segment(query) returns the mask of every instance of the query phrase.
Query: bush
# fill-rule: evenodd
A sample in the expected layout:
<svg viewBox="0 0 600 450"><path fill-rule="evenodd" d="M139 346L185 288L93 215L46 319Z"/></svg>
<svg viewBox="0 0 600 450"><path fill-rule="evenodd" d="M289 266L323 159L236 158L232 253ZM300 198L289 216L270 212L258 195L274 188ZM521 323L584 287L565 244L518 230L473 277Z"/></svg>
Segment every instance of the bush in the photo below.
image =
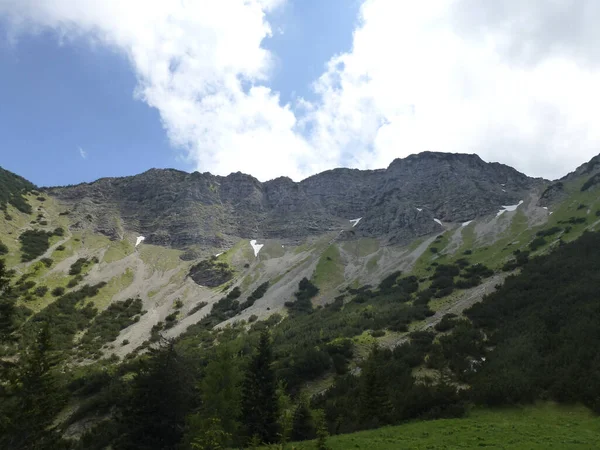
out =
<svg viewBox="0 0 600 450"><path fill-rule="evenodd" d="M49 249L49 239L52 235L46 231L38 230L27 230L18 237L21 244L21 250L22 254L21 261L26 262L30 261L44 254Z"/></svg>
<svg viewBox="0 0 600 450"><path fill-rule="evenodd" d="M45 296L49 289L47 286L38 286L35 290L35 295L39 297L43 297Z"/></svg>
<svg viewBox="0 0 600 450"><path fill-rule="evenodd" d="M56 287L51 291L51 295L55 297L57 297L62 296L65 292L65 288L63 287Z"/></svg>
<svg viewBox="0 0 600 450"><path fill-rule="evenodd" d="M370 332L370 335L375 338L385 336L385 330L374 330Z"/></svg>
<svg viewBox="0 0 600 450"><path fill-rule="evenodd" d="M200 302L194 306L188 313L188 316L193 314L200 310L209 304L206 302Z"/></svg>
<svg viewBox="0 0 600 450"><path fill-rule="evenodd" d="M176 309L179 309L183 307L183 302L179 299L178 299L174 302L174 306L172 306Z"/></svg>
<svg viewBox="0 0 600 450"><path fill-rule="evenodd" d="M266 292L269 286L269 281L263 283L256 288L248 298L247 300L240 305L240 309L242 310L246 309L254 304L256 300L262 298Z"/></svg>
<svg viewBox="0 0 600 450"><path fill-rule="evenodd" d="M258 316L254 314L249 317L248 322L251 323L255 322L258 318Z"/></svg>
<svg viewBox="0 0 600 450"><path fill-rule="evenodd" d="M543 237L536 237L531 243L530 241L529 248L532 250L530 251L534 251L548 243L547 242Z"/></svg>
<svg viewBox="0 0 600 450"><path fill-rule="evenodd" d="M64 236L64 229L61 227L57 227L53 232L54 235L57 236Z"/></svg>
<svg viewBox="0 0 600 450"><path fill-rule="evenodd" d="M8 254L9 250L7 246L1 241L0 242L0 255L4 255Z"/></svg>
<svg viewBox="0 0 600 450"><path fill-rule="evenodd" d="M72 264L69 271L69 275L77 275L81 273L82 269L86 266L88 262L88 258L78 258L76 262Z"/></svg>
<svg viewBox="0 0 600 450"><path fill-rule="evenodd" d="M60 245L57 247L56 248L57 251L63 251L65 250L65 246L61 244L62 245Z"/></svg>
<svg viewBox="0 0 600 450"><path fill-rule="evenodd" d="M53 261L51 258L46 257L39 260L48 268L52 267Z"/></svg>

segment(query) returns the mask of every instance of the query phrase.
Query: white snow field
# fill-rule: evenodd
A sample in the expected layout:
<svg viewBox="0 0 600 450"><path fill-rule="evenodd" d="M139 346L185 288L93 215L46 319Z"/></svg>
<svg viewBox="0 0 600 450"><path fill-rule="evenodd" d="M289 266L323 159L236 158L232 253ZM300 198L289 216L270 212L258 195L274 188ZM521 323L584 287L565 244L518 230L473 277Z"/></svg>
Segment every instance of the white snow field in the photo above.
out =
<svg viewBox="0 0 600 450"><path fill-rule="evenodd" d="M359 223L362 218L362 217L360 218L348 220L352 223L352 227L354 227Z"/></svg>
<svg viewBox="0 0 600 450"><path fill-rule="evenodd" d="M497 217L501 215L505 212L510 211L508 212L515 211L522 203L523 205L523 200L520 200L518 204L514 205L502 206L503 209L499 210L498 214L497 212Z"/></svg>
<svg viewBox="0 0 600 450"><path fill-rule="evenodd" d="M259 244L258 245L257 240L251 240L250 243L254 251L255 257L257 257L261 249L264 245L265 244Z"/></svg>
<svg viewBox="0 0 600 450"><path fill-rule="evenodd" d="M145 240L145 237L143 236L138 236L136 240L135 248L136 247L141 243L141 242Z"/></svg>

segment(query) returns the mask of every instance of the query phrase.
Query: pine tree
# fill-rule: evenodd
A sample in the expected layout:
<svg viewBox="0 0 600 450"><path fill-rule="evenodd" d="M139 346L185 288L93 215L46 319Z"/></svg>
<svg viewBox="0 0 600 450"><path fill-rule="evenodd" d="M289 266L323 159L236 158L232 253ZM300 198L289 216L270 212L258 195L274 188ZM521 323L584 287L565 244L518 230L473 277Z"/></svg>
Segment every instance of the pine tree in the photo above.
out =
<svg viewBox="0 0 600 450"><path fill-rule="evenodd" d="M307 404L306 400L302 399L297 406L294 412L291 436L292 441L300 441L313 439L315 436L315 429L311 412Z"/></svg>
<svg viewBox="0 0 600 450"><path fill-rule="evenodd" d="M316 450L330 450L330 448L327 444L327 439L329 436L329 434L325 417L323 410L315 410L314 413L314 417L316 428Z"/></svg>
<svg viewBox="0 0 600 450"><path fill-rule="evenodd" d="M391 418L392 406L387 394L384 384L378 369L377 359L379 355L379 349L374 347L363 369L360 379L359 408L360 407L359 415L361 422L361 427L366 428L374 428L389 423Z"/></svg>
<svg viewBox="0 0 600 450"><path fill-rule="evenodd" d="M273 358L269 332L265 330L261 333L256 353L252 358L246 372L242 387L241 419L245 429L245 434L247 439L257 438L263 443L269 444L277 441L280 433L278 418L277 380L272 366Z"/></svg>
<svg viewBox="0 0 600 450"><path fill-rule="evenodd" d="M131 395L124 408L121 419L122 435L114 448L126 450L167 450L177 448L182 438L183 434L189 396L187 390L189 384L185 367L174 347L174 341L166 341L157 349L152 349L149 358L139 370L134 380Z"/></svg>
<svg viewBox="0 0 600 450"><path fill-rule="evenodd" d="M56 374L53 370L60 360L52 350L51 337L48 324L44 323L37 333L33 344L23 349L21 359L16 370L13 409L9 411L5 427L0 438L0 448L23 449L43 449L60 448L61 440L52 425L56 416L65 404L64 390L60 384Z"/></svg>
<svg viewBox="0 0 600 450"><path fill-rule="evenodd" d="M0 342L8 339L14 328L15 299L10 288L10 278L4 260L0 260Z"/></svg>
<svg viewBox="0 0 600 450"><path fill-rule="evenodd" d="M218 439L227 439L219 443L222 447L233 446L233 437L239 436L240 399L241 391L240 387L242 374L239 368L239 364L231 345L225 344L219 346L204 370L204 375L199 385L200 395L202 403L201 408L194 414L188 417L188 430L185 441L195 443L198 449L202 445L207 448L214 448ZM207 442L213 442L210 446Z"/></svg>

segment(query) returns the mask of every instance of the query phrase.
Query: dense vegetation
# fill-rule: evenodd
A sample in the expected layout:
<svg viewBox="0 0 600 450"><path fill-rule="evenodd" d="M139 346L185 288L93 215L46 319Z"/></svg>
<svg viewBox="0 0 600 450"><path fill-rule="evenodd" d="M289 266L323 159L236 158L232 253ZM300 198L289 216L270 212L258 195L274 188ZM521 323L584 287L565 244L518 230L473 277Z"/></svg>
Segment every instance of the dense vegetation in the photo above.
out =
<svg viewBox="0 0 600 450"><path fill-rule="evenodd" d="M20 211L30 215L32 211L31 206L23 196L23 194L36 188L34 185L23 178L4 169L0 168L0 209L5 210L8 202Z"/></svg>
<svg viewBox="0 0 600 450"><path fill-rule="evenodd" d="M0 365L0 447L98 449L111 445L114 449L197 448L251 447L259 444L317 438L323 446L327 435L351 432L416 419L462 417L471 405L510 405L550 399L567 403L580 402L600 413L600 305L596 296L600 289L600 234L588 233L576 241L559 246L550 254L533 258L528 252L516 252L504 270L522 269L510 277L500 289L460 315L448 314L426 331L411 331L411 326L432 316L430 301L479 284L494 271L463 258L429 266L421 278L395 271L375 286L345 289L330 305L312 305L320 290L308 279L302 279L294 296L286 305L289 315L214 329L215 324L234 317L263 295L269 284L262 284L244 301L239 288L233 288L212 306L211 312L175 341L166 341L160 334L177 320L183 303L175 301L169 315L153 332L153 338L117 366L118 356L100 360L103 350L110 350L120 332L144 314L139 298L115 303L99 313L90 300L105 286L84 286L70 293L57 292L57 300L23 323L24 311L17 308L18 297L42 287L23 277L12 285L7 281L13 274L0 267L0 337L5 355L18 349L20 357ZM78 442L66 442L58 437L64 428L84 418L94 418L96 425ZM68 402L80 407L61 424L52 421ZM374 347L374 336L396 336L396 346ZM558 227L540 232L535 238L552 239L563 231ZM73 264L77 278L87 262ZM83 366L73 366L73 361L97 361ZM322 389L309 390L327 379Z"/></svg>
<svg viewBox="0 0 600 450"><path fill-rule="evenodd" d="M220 261L215 257L201 261L190 268L189 275L197 284L209 287L216 287L222 285L233 278L233 271L227 263Z"/></svg>
<svg viewBox="0 0 600 450"><path fill-rule="evenodd" d="M62 236L64 232L62 228L58 228L52 232L41 230L26 230L18 237L21 244L21 250L22 254L21 258L23 262L31 261L44 254L50 246L50 242L49 241L52 236ZM59 229L58 234L56 234Z"/></svg>

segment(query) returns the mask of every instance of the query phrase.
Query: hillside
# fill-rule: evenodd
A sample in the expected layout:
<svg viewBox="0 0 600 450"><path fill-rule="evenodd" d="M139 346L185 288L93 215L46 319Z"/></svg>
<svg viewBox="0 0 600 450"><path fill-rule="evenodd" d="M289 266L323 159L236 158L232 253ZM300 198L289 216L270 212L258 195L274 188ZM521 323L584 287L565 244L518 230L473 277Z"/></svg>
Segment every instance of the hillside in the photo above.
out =
<svg viewBox="0 0 600 450"><path fill-rule="evenodd" d="M2 311L11 319L2 321L2 361L7 374L20 373L30 353L23 353L47 326L48 345L62 361L51 370L62 395L47 408L57 432L71 439L92 433L78 444L84 448L105 448L122 416L134 418L144 409L128 410L137 389L146 389L153 377L156 367L169 367L158 398L177 400L184 390L190 402L169 404L182 416L172 417L181 438L183 418L198 420L186 437L224 430L221 440L238 445L243 434L238 421L240 394L237 388L262 331L268 328L272 343L274 377L286 385L278 390L281 429L286 430L300 406L323 411L330 433L345 433L416 418L459 417L467 404L493 405L547 399L582 403L597 411L595 384L583 392L573 380L596 379L596 346L580 350L583 341L591 342L598 324L583 319L599 317L593 298L600 217L596 158L555 183L529 178L503 165L485 163L475 156L428 153L398 160L381 171L333 170L297 183L282 179L261 183L242 173L220 178L207 174L152 170L138 176L39 191L20 190L32 213L7 203L5 220L0 220L0 240L6 249L8 289L0 285ZM20 391L6 377L2 392L9 405L18 406ZM497 303L523 290L528 296L515 297L513 309L503 310ZM558 332L569 345L541 346ZM172 350L179 356L165 366L158 361ZM161 351L163 338L177 338L174 345ZM526 376L519 368L528 357ZM567 330L583 330L585 338Z"/></svg>

